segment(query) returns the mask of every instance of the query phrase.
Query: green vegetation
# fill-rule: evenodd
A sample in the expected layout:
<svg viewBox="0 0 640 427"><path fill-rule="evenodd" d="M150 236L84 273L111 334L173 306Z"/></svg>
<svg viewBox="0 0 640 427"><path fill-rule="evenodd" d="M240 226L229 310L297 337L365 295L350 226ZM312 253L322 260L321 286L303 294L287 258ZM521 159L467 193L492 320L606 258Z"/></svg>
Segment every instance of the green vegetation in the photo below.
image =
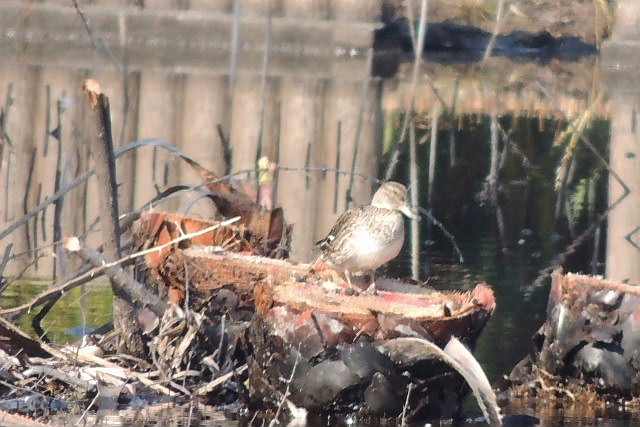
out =
<svg viewBox="0 0 640 427"><path fill-rule="evenodd" d="M94 328L104 325L112 320L112 293L110 285L104 281L86 286L81 286L73 289L67 293L57 302L43 321L43 327L51 341L61 344L74 342L79 339L78 334L69 334L70 330L83 327ZM27 302L40 293L46 290L46 286L36 282L28 281L21 281L13 284L1 295L0 304L3 308L16 306ZM20 318L19 327L33 336L36 336L31 326L32 319L39 312L39 308Z"/></svg>

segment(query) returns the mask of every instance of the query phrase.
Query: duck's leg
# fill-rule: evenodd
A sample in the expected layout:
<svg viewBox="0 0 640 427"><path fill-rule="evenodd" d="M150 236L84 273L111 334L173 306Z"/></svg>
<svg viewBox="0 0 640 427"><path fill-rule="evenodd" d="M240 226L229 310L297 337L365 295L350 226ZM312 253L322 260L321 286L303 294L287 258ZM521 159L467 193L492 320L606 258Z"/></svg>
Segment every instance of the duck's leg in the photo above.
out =
<svg viewBox="0 0 640 427"><path fill-rule="evenodd" d="M368 293L375 294L376 290L375 277L375 270L371 270L370 273L370 284L367 288L365 292L366 293Z"/></svg>
<svg viewBox="0 0 640 427"><path fill-rule="evenodd" d="M353 289L354 288L352 283L351 280L350 273L348 269L344 269L344 272L349 288Z"/></svg>

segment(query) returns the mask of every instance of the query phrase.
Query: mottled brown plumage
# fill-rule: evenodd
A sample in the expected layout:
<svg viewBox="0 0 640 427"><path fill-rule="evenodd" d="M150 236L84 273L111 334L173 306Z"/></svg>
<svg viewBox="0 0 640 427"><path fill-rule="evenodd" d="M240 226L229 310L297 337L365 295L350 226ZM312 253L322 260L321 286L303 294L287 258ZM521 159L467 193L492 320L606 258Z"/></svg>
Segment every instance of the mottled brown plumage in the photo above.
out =
<svg viewBox="0 0 640 427"><path fill-rule="evenodd" d="M379 267L397 256L401 249L404 239L404 221L401 213L414 218L408 203L407 188L398 182L387 182L381 186L374 195L371 205L360 207L346 211L338 218L328 235L317 243L323 252L321 257L335 267L344 270L347 281L351 285L350 273L374 271Z"/></svg>

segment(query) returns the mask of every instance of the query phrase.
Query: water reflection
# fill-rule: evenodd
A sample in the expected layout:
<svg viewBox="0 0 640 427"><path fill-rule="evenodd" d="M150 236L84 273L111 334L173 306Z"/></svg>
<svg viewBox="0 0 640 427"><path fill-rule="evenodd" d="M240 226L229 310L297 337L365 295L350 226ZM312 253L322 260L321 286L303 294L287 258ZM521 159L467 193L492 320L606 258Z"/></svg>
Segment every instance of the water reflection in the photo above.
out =
<svg viewBox="0 0 640 427"><path fill-rule="evenodd" d="M227 78L149 71L127 75L129 102L119 96L123 83L116 72L99 76L105 91L111 95L115 135L122 135L122 144L134 138L158 137L171 141L217 173L255 168L256 159L262 154L289 168L326 168L332 171L317 173L292 170L280 170L277 195L291 222L296 224L293 255L297 260L309 260L313 255L312 242L324 233L347 206L368 201L374 184L367 179L334 174L333 170L355 171L371 177L380 176L385 157L396 141L399 119L413 91L402 74L396 79L368 84L364 66L358 79L351 80L298 77L241 77L234 83L231 109L225 99L230 87ZM509 136L500 148L502 167L500 185L517 186L539 170L546 176L552 173L558 158L528 160L532 153L548 154L551 141L563 126L564 117L572 119L588 106L598 79L583 79L594 74L595 61L587 60L572 64L560 64L557 75L537 65L525 64L500 75L504 58L482 71L427 63L423 82L417 86L415 105L420 115L419 134L428 131L434 106L445 102L436 141L440 141L437 165L440 176L434 191L467 210L479 189L473 182L483 180L490 155L473 156L488 148L487 111L499 118L500 137ZM3 224L7 225L53 192L56 167L65 181L89 166L83 103L79 89L82 79L92 73L25 65L19 72L11 65L4 66L4 94L14 99L6 129L15 143L4 156L3 180L6 190ZM198 181L192 170L161 149L146 147L124 158L120 166L122 212L144 204L160 189L178 183ZM65 233L85 234L97 216L92 183L71 193L62 205L61 226ZM41 254L38 249L50 243L51 210L14 235L15 253L30 255L19 258L25 263ZM428 143L419 146L421 183L427 179ZM52 257L46 256L33 266L36 274L50 275ZM608 103L603 102L593 107L592 116L607 118ZM195 214L211 217L213 208L203 201L196 206ZM553 97L549 100L530 82L534 79L547 88ZM520 221L513 213L498 210L503 222ZM472 180L452 178L458 170L475 174ZM178 210L182 201L174 199L160 209ZM453 204L443 200L445 210L437 216L451 216ZM512 246L515 237L503 235L503 247ZM27 120L34 122L36 130L25 133ZM60 143L60 161L51 155ZM407 180L407 174L397 173L396 179ZM515 224L506 231L520 232ZM550 212L540 212L541 221ZM512 191L513 197L524 193ZM465 229L461 222L455 229ZM534 77L544 70L542 78Z"/></svg>
<svg viewBox="0 0 640 427"><path fill-rule="evenodd" d="M485 280L497 290L498 310L478 343L477 354L491 379L497 379L528 351L531 335L543 321L547 290L540 272L559 261L570 271L605 273L612 279L640 282L638 239L638 160L636 127L640 101L636 93L612 84L608 97L601 97L599 65L594 57L571 63L514 63L504 58L492 58L484 68L426 63L419 85L413 88L404 67L394 79L370 80L365 56L331 59L272 61L263 76L261 51L240 54L241 71L233 77L227 56L208 69L205 60L188 68L167 67L162 61L134 63L132 72L87 63L49 62L28 54L19 66L13 58L0 63L0 99L5 99L4 129L11 142L2 144L0 230L7 226L54 192L56 171L62 183L91 167L86 140L89 130L80 87L87 75L98 79L111 100L114 128L119 144L154 136L170 141L217 174L255 168L256 159L264 154L283 167L277 175L277 203L283 206L287 220L294 224L293 259L307 262L317 255L313 243L326 234L338 215L350 206L367 203L397 144L403 117L415 95L419 201L454 235L466 261L460 265L451 241L428 221L422 221L419 279L439 289L469 288ZM158 191L175 184L200 182L187 166L160 149L145 148L126 156L119 164L121 209L124 213L150 200ZM60 259L52 256L55 238L51 231L55 217L53 206L10 237L16 254L7 273L16 274L28 267L29 275L50 277ZM94 181L66 196L59 215L62 235L89 233L98 215ZM101 326L110 307L109 296L91 291L83 312L64 308L49 326L54 340L70 340L62 332L77 325ZM606 227L593 222L626 192L595 152L602 155L631 192L610 214ZM402 257L386 267L387 274L409 278L411 273L408 241ZM393 179L409 182L408 150L403 149ZM27 300L34 292L17 286L14 294L4 294L4 305ZM191 213L209 217L215 214L213 207L201 199ZM189 196L155 207L176 212ZM556 191L558 168L567 159L560 189ZM577 136L576 127L593 144L594 152ZM84 291L79 290L68 298L81 299ZM88 234L89 244L98 245L95 235ZM439 142L432 159L431 140ZM435 168L430 182L429 163Z"/></svg>
<svg viewBox="0 0 640 427"><path fill-rule="evenodd" d="M609 164L613 172L609 174L609 183L608 196L610 205L617 204L609 215L607 226L606 276L610 279L640 284L640 226L639 222L640 202L640 153L638 149L640 138L637 127L639 117L640 94L635 87L631 87L624 81L611 76L608 83L613 112L612 119L612 130L609 148Z"/></svg>
<svg viewBox="0 0 640 427"><path fill-rule="evenodd" d="M61 344L78 342L84 330L90 331L105 325L112 320L111 310L112 302L111 288L107 280L97 280L89 286L81 286L68 292L54 305L49 314L45 319L42 325L45 335L44 339ZM35 281L20 281L13 284L0 295L0 306L4 308L16 306L29 302L35 296L46 290L48 282ZM33 332L31 323L38 310L34 310L20 318L19 326L25 331Z"/></svg>
<svg viewBox="0 0 640 427"><path fill-rule="evenodd" d="M80 425L97 426L162 426L173 427L182 426L205 427L236 426L237 422L225 416L224 412L209 406L204 405L194 401L186 404L164 403L160 402L151 405L133 402L126 409L118 410L101 410L84 414L79 414L72 419ZM50 420L51 425L69 425L69 416L53 415Z"/></svg>

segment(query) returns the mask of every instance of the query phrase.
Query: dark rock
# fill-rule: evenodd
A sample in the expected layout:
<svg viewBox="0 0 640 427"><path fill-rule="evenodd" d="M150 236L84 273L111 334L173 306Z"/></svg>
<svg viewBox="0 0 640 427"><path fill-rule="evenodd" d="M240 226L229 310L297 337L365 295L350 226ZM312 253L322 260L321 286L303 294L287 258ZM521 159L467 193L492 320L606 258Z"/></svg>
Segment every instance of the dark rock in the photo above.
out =
<svg viewBox="0 0 640 427"><path fill-rule="evenodd" d="M626 319L621 324L622 331L621 346L624 352L624 357L635 370L640 370L640 307L634 307L633 311L627 315Z"/></svg>
<svg viewBox="0 0 640 427"><path fill-rule="evenodd" d="M371 383L366 389L364 393L365 402L369 409L375 414L386 416L397 416L402 410L405 399L402 388L398 389L397 385L392 384L383 374L377 372L373 374ZM407 390L404 391L405 395Z"/></svg>
<svg viewBox="0 0 640 427"><path fill-rule="evenodd" d="M291 398L294 403L309 409L327 409L338 397L343 390L353 387L359 384L360 378L351 371L343 361L325 361L309 369L303 376L296 378L293 384L293 392Z"/></svg>
<svg viewBox="0 0 640 427"><path fill-rule="evenodd" d="M394 339L381 343L379 346L382 352L388 356L390 360L399 365L406 367L411 367L426 360L433 360L437 357L425 351L425 347L418 342L400 339Z"/></svg>
<svg viewBox="0 0 640 427"><path fill-rule="evenodd" d="M351 373L355 375L362 380L369 382L372 377L376 372L388 377L395 374L395 369L393 364L389 358L377 351L371 343L365 342L360 342L350 345L344 345L340 350L340 355L342 360L351 371Z"/></svg>
<svg viewBox="0 0 640 427"><path fill-rule="evenodd" d="M578 351L575 357L574 365L581 370L592 374L602 379L602 382L605 387L612 387L624 393L630 390L632 377L628 375L628 367L625 361L620 348L609 345L605 346L600 346L591 344L587 344Z"/></svg>

